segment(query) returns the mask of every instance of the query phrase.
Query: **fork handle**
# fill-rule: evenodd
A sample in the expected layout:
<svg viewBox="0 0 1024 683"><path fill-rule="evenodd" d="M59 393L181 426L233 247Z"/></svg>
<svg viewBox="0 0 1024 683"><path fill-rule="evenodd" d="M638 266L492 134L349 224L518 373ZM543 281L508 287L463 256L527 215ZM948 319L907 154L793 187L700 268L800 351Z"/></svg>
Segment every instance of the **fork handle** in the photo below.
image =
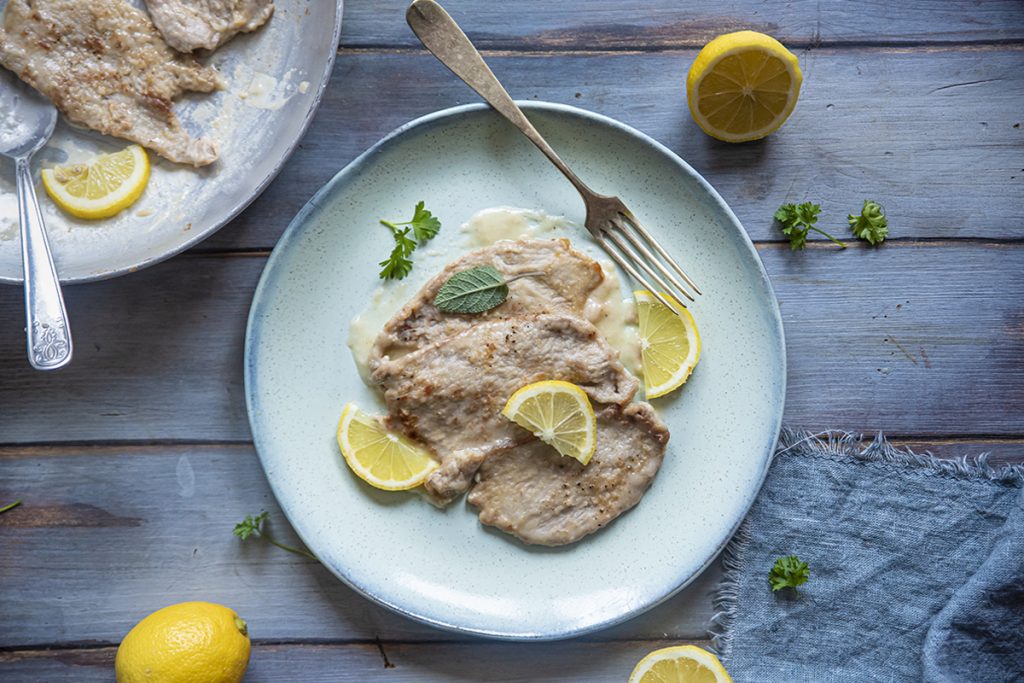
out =
<svg viewBox="0 0 1024 683"><path fill-rule="evenodd" d="M566 177L585 198L596 194L576 176L554 151L515 103L487 65L476 48L448 13L435 0L414 0L407 10L406 17L408 24L427 49L456 75L530 139Z"/></svg>
<svg viewBox="0 0 1024 683"><path fill-rule="evenodd" d="M38 370L54 370L67 364L71 359L73 348L64 301L33 184L28 156L16 159L17 189L21 232L28 354L31 365Z"/></svg>

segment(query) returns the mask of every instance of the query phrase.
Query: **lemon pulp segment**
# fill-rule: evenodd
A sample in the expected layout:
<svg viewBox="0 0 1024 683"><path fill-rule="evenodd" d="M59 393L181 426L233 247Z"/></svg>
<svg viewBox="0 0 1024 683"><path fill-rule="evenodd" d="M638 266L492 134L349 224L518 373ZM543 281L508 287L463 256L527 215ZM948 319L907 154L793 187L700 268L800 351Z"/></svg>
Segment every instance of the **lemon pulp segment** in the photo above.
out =
<svg viewBox="0 0 1024 683"><path fill-rule="evenodd" d="M732 679L715 655L696 646L688 645L664 648L654 651L646 656L637 664L629 679L629 683L732 683Z"/></svg>
<svg viewBox="0 0 1024 683"><path fill-rule="evenodd" d="M148 182L150 171L148 156L140 145L132 145L116 153L100 155L88 163L44 169L41 175L46 192L60 208L74 216L87 219L95 219L111 217L134 203L141 195Z"/></svg>
<svg viewBox="0 0 1024 683"><path fill-rule="evenodd" d="M691 114L700 127L711 136L727 142L742 142L762 138L781 127L795 106L802 82L802 74L796 57L774 38L754 31L742 31L718 36L704 47L691 67L687 80L687 96Z"/></svg>
<svg viewBox="0 0 1024 683"><path fill-rule="evenodd" d="M550 445L564 456L571 457L586 465L592 457L596 449L596 417L586 393L575 384L557 380L547 380L523 386L509 398L502 412L504 416L530 431L538 438Z"/></svg>
<svg viewBox="0 0 1024 683"><path fill-rule="evenodd" d="M699 360L701 349L700 337L695 321L689 311L668 294L662 294L676 308L674 312L657 300L650 291L642 290L634 292L638 315L638 330L641 342L641 351L646 398L655 398L669 393L685 383Z"/></svg>
<svg viewBox="0 0 1024 683"><path fill-rule="evenodd" d="M420 485L439 465L426 449L404 436L389 431L374 417L359 410L355 405L350 403L343 410L339 424L337 438L342 453L350 468L362 479L376 488L387 490L406 490Z"/></svg>

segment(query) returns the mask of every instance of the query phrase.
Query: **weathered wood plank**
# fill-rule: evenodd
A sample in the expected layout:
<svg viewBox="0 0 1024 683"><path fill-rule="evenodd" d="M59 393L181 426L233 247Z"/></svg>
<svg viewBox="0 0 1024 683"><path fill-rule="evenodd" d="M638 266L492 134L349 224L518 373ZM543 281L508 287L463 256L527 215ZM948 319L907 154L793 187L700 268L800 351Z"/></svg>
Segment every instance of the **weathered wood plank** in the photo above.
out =
<svg viewBox="0 0 1024 683"><path fill-rule="evenodd" d="M255 644L245 683L278 683L282 681L315 681L319 683L371 683L376 680L397 683L551 683L565 681L596 683L622 683L645 653L657 648L689 643L708 648L708 641L661 640L657 641L631 641L599 644L575 641L547 644L479 643L466 644L388 643L320 644ZM108 648L0 653L0 675L7 681L46 681L50 683L87 683L111 680L116 648Z"/></svg>
<svg viewBox="0 0 1024 683"><path fill-rule="evenodd" d="M1024 420L1024 244L948 243L892 243L877 249L856 246L842 252L826 246L792 254L784 244L764 245L760 251L781 302L790 356L786 421L793 426L891 432L903 436L1022 435ZM57 373L32 372L24 358L24 341L17 323L0 326L0 443L79 442L86 440L249 440L242 388L242 338L252 290L266 259L261 256L224 257L185 256L126 278L70 288L67 295L77 336L76 362ZM16 287L0 288L0 320L22 321L21 293Z"/></svg>
<svg viewBox="0 0 1024 683"><path fill-rule="evenodd" d="M297 541L275 503L250 446L68 447L7 447L0 449L0 505L21 497L24 504L0 517L0 544L11 551L0 555L0 603L6 608L0 626L0 649L27 648L44 644L66 646L117 642L133 622L151 610L178 600L205 599L229 604L246 616L255 637L264 641L301 640L453 640L454 636L391 614L355 594L321 567L253 540L243 545L229 532L236 521L266 508L271 514L270 531L286 544ZM717 563L684 592L639 618L587 637L587 641L704 636L711 613L709 596L721 574ZM896 443L950 457L993 452L993 462L1024 462L1024 441L944 441Z"/></svg>
<svg viewBox="0 0 1024 683"><path fill-rule="evenodd" d="M298 557L256 540L243 543L230 532L237 521L265 509L271 513L269 531L284 543L299 543L276 504L251 446L157 446L145 448L66 448L59 451L20 453L15 449L0 449L0 502L21 498L24 504L0 516L0 597L4 618L0 620L0 649L23 648L49 644L117 643L135 622L157 608L180 601L199 599L228 604L245 617L253 637L265 641L452 640L458 637L399 616L364 599L315 562ZM589 638L604 640L629 638L704 637L711 613L710 592L720 575L717 565L687 590L644 616Z"/></svg>
<svg viewBox="0 0 1024 683"><path fill-rule="evenodd" d="M516 97L572 104L614 117L655 137L693 165L724 195L754 239L780 239L770 217L781 202L808 199L823 203L824 222L846 234L845 214L858 211L867 196L887 205L894 237L966 237L1015 238L1024 236L1020 206L1024 195L1024 123L1024 48L970 51L938 50L815 50L802 56L807 81L792 119L778 132L762 142L734 146L712 140L696 127L687 110L683 83L695 51L666 54L523 55L492 57L493 67ZM337 171L390 130L420 115L457 104L477 101L475 95L428 54L341 53L331 86L307 136L278 179L239 219L200 246L200 250L270 248L305 201Z"/></svg>
<svg viewBox="0 0 1024 683"><path fill-rule="evenodd" d="M32 441L82 441L122 437L135 439L248 440L242 381L242 349L247 311L264 259L200 257L169 262L126 278L64 290L76 341L73 364L56 374L29 372L24 347L23 316L20 287L0 287L0 319L9 322L0 328L0 443Z"/></svg>
<svg viewBox="0 0 1024 683"><path fill-rule="evenodd" d="M908 448L919 453L930 453L939 457L950 458L972 457L981 454L987 454L989 463L994 465L1007 464L1024 464L1024 439L972 439L952 438L923 440L919 439L902 439L898 438L891 441L899 447Z"/></svg>
<svg viewBox="0 0 1024 683"><path fill-rule="evenodd" d="M701 46L716 35L742 29L760 30L791 44L903 44L925 42L1003 41L1024 38L1024 22L1019 3L1012 0L978 2L914 0L896 3L885 0L863 0L827 3L805 0L782 3L765 3L758 0L738 0L727 5L669 0L592 0L584 5L527 0L511 3L447 0L443 4L479 46L491 49L653 49ZM418 44L404 21L406 0L350 0L346 2L342 46L409 46Z"/></svg>

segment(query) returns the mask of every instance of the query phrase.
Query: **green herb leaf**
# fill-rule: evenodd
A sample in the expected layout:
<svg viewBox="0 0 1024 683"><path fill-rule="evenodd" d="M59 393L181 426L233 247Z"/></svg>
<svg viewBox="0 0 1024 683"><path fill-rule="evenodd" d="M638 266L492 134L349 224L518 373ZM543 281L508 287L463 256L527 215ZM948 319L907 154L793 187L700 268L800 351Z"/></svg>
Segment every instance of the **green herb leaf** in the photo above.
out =
<svg viewBox="0 0 1024 683"><path fill-rule="evenodd" d="M241 522L234 526L233 533L244 541L253 535L259 536L261 532L261 528L268 515L267 511L263 511L255 516L249 515Z"/></svg>
<svg viewBox="0 0 1024 683"><path fill-rule="evenodd" d="M378 263L382 268L378 276L383 279L402 279L410 273L413 266L411 255L418 245L436 236L441 227L440 221L424 208L424 201L419 201L416 206L412 220L405 222L394 222L381 219L380 223L388 228L391 232L395 242L395 246L387 259ZM414 237L408 237L411 229ZM399 226L408 226L401 230Z"/></svg>
<svg viewBox="0 0 1024 683"><path fill-rule="evenodd" d="M852 233L859 238L868 241L871 245L876 245L884 241L888 234L888 225L886 216L882 205L872 200L865 200L860 216L856 216L852 214L848 215L848 220Z"/></svg>
<svg viewBox="0 0 1024 683"><path fill-rule="evenodd" d="M402 256L393 251L389 259L379 262L379 264L382 268L379 274L380 279L402 279L408 275L411 271L413 264L412 260Z"/></svg>
<svg viewBox="0 0 1024 683"><path fill-rule="evenodd" d="M416 243L408 237L409 227L400 230L382 221L386 225L392 230L395 244L389 258L379 263L382 268L378 276L383 279L402 279L408 275L412 268L413 263L410 257L416 247Z"/></svg>
<svg viewBox="0 0 1024 683"><path fill-rule="evenodd" d="M801 250L805 248L809 231L813 230L845 249L847 245L814 225L817 221L820 213L820 205L808 202L798 204L784 204L774 213L774 218L780 225L782 232L789 238L791 250Z"/></svg>
<svg viewBox="0 0 1024 683"><path fill-rule="evenodd" d="M306 550L301 549L286 545L275 540L267 533L263 530L263 526L268 517L267 511L262 511L257 516L249 515L241 522L235 525L233 533L244 541L251 537L258 537L281 549L297 555L310 558L314 560L318 560L315 555Z"/></svg>
<svg viewBox="0 0 1024 683"><path fill-rule="evenodd" d="M504 302L508 295L508 287L506 281L499 271L492 266L480 266L456 273L444 283L435 296L434 302L439 310L449 313L476 314L492 309Z"/></svg>
<svg viewBox="0 0 1024 683"><path fill-rule="evenodd" d="M809 579L809 568L807 563L800 561L796 555L778 558L769 573L769 582L773 592L786 588L791 588L796 592L798 586L803 584Z"/></svg>
<svg viewBox="0 0 1024 683"><path fill-rule="evenodd" d="M435 236L439 231L441 226L440 221L424 208L424 201L417 202L412 220L400 225L410 225L417 240L420 243L427 241Z"/></svg>

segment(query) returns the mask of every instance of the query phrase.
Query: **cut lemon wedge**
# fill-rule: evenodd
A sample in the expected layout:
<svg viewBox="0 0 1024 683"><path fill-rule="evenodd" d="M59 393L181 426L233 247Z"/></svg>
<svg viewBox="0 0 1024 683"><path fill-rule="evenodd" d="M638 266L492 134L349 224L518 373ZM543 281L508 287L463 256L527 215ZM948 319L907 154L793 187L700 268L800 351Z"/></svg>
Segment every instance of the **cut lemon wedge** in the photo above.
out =
<svg viewBox="0 0 1024 683"><path fill-rule="evenodd" d="M638 314L638 330L640 339L645 392L648 399L665 395L681 386L687 379L699 360L701 349L701 339L695 322L690 312L668 294L662 294L676 309L675 313L656 299L650 291L643 290L634 292Z"/></svg>
<svg viewBox="0 0 1024 683"><path fill-rule="evenodd" d="M795 107L802 82L802 74L796 57L774 38L758 32L741 31L716 37L702 49L690 69L687 80L687 94L690 112L697 123L708 135L727 142L743 142L762 138L780 128Z"/></svg>
<svg viewBox="0 0 1024 683"><path fill-rule="evenodd" d="M74 216L87 219L97 219L111 217L134 203L143 192L148 182L150 171L148 156L140 145L132 145L116 153L100 155L88 164L76 164L69 166L60 166L42 171L42 180L47 193L60 208Z"/></svg>
<svg viewBox="0 0 1024 683"><path fill-rule="evenodd" d="M732 679L714 654L695 646L687 645L664 648L653 651L643 658L634 669L629 679L629 683L732 683Z"/></svg>
<svg viewBox="0 0 1024 683"><path fill-rule="evenodd" d="M596 418L588 397L580 387L568 381L540 381L523 387L510 396L501 414L530 431L538 438L555 448L561 455L573 458L585 465L591 460L596 448Z"/></svg>
<svg viewBox="0 0 1024 683"><path fill-rule="evenodd" d="M350 403L343 409L337 433L338 444L347 463L355 474L374 487L385 490L407 490L420 485L439 466L427 450L406 437L389 432L376 418L359 410L354 404Z"/></svg>

